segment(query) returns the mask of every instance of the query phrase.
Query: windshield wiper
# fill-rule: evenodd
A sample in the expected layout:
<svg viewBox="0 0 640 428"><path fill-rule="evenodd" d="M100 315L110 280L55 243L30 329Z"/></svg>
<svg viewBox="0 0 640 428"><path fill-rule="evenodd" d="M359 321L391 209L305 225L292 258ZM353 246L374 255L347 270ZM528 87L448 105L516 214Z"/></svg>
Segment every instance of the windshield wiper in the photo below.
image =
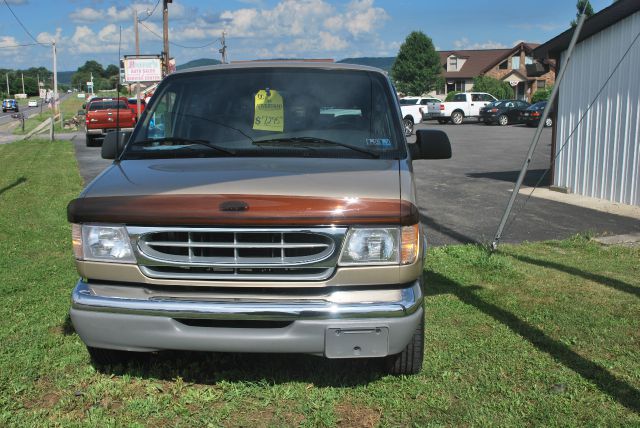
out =
<svg viewBox="0 0 640 428"><path fill-rule="evenodd" d="M233 151L226 149L214 144L207 140L201 139L191 139L180 137L163 137L161 138L155 138L147 139L136 141L132 143L133 146L149 144L154 143L164 143L169 142L176 143L182 145L199 145L214 149L216 151L230 155L235 155L237 154Z"/></svg>
<svg viewBox="0 0 640 428"><path fill-rule="evenodd" d="M379 154L367 150L353 145L343 143L316 137L290 137L286 138L276 138L253 141L252 144L257 146L266 145L293 145L300 144L304 145L319 144L334 145L350 149L367 155L373 158L380 158Z"/></svg>

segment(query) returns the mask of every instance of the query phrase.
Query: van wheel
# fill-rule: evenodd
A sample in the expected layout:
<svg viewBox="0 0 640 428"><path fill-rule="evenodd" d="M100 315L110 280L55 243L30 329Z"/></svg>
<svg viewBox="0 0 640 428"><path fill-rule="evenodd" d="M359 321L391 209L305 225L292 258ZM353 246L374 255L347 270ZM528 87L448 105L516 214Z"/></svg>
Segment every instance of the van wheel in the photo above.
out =
<svg viewBox="0 0 640 428"><path fill-rule="evenodd" d="M88 135L86 135L86 147L93 147L94 145L94 140L92 136Z"/></svg>
<svg viewBox="0 0 640 428"><path fill-rule="evenodd" d="M91 347L87 346L88 353L95 364L102 365L113 365L126 363L136 357L139 357L147 354L145 353L133 352Z"/></svg>
<svg viewBox="0 0 640 428"><path fill-rule="evenodd" d="M454 112L453 112L451 116L451 120L454 125L458 125L462 124L463 120L464 117L462 113L458 111Z"/></svg>
<svg viewBox="0 0 640 428"><path fill-rule="evenodd" d="M403 121L406 136L411 136L413 133L414 126L414 122L412 118L410 117L406 117Z"/></svg>
<svg viewBox="0 0 640 428"><path fill-rule="evenodd" d="M551 118L547 118L545 121L545 127L551 127L553 124L553 122Z"/></svg>
<svg viewBox="0 0 640 428"><path fill-rule="evenodd" d="M410 342L401 353L393 355L387 356L385 361L386 365L386 369L389 374L396 375L403 375L416 374L420 372L422 368L424 352L424 315L418 325Z"/></svg>
<svg viewBox="0 0 640 428"><path fill-rule="evenodd" d="M500 126L504 126L508 125L508 117L505 115L500 115L498 118L498 122Z"/></svg>

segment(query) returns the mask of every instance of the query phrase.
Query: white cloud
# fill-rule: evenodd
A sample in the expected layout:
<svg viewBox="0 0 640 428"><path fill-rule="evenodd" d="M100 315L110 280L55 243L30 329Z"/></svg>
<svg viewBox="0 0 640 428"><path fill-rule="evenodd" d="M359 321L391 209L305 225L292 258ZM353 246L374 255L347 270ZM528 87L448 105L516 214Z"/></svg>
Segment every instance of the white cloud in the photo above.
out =
<svg viewBox="0 0 640 428"><path fill-rule="evenodd" d="M75 22L95 22L103 19L104 14L99 10L88 7L84 7L86 8L79 9L73 12L69 15L70 19Z"/></svg>
<svg viewBox="0 0 640 428"><path fill-rule="evenodd" d="M0 36L0 56L12 56L24 48L16 47L20 42L12 36Z"/></svg>
<svg viewBox="0 0 640 428"><path fill-rule="evenodd" d="M324 25L328 30L335 31L345 30L355 37L365 34L371 33L382 26L389 17L384 9L373 6L374 0L354 0L347 6L347 10L344 13L331 16L324 21Z"/></svg>
<svg viewBox="0 0 640 428"><path fill-rule="evenodd" d="M491 49L501 49L513 47L514 46L508 46L502 43L498 42L491 41L481 42L476 42L472 43L468 38L464 37L462 39L453 41L453 45L455 50L468 50Z"/></svg>
<svg viewBox="0 0 640 428"><path fill-rule="evenodd" d="M231 35L238 37L261 37L270 36L274 37L295 36L317 32L325 18L333 12L333 7L323 0L282 0L271 9L244 8L233 11L225 11L219 16L225 23Z"/></svg>
<svg viewBox="0 0 640 428"><path fill-rule="evenodd" d="M253 49L253 55L260 57L294 57L320 55L326 56L342 54L356 42L374 46L378 38L377 33L389 18L385 10L374 5L374 0L353 0L347 4L332 5L327 0L281 0L271 8L243 8L235 10L227 10L221 13L220 17L223 24L210 25L206 34L210 36L218 36L222 28L227 29L230 39L239 40L244 53L249 51L248 42L252 39L263 46Z"/></svg>
<svg viewBox="0 0 640 428"><path fill-rule="evenodd" d="M349 45L349 43L340 37L331 33L324 31L319 32L320 45L320 49L326 51L340 51L346 49Z"/></svg>
<svg viewBox="0 0 640 428"><path fill-rule="evenodd" d="M118 53L119 47L123 55L130 47L134 38L133 31L129 28L122 30L122 41L120 45L119 41L120 37L119 31L119 27L114 24L107 24L96 33L93 29L85 25L77 26L73 35L71 36L69 50L75 54L89 54L112 53Z"/></svg>
<svg viewBox="0 0 640 428"><path fill-rule="evenodd" d="M69 15L70 19L74 22L79 23L106 22L108 23L133 21L134 12L137 11L140 19L145 19L148 13L154 10L156 3L152 1L146 2L134 3L122 8L115 6L111 6L104 9L85 7L76 10ZM179 3L171 3L169 6L169 14L171 21L182 20L188 17L190 19L195 15L194 11L187 8L183 5ZM160 6L156 10L152 16L146 22L153 20L158 21L162 20L162 10Z"/></svg>
<svg viewBox="0 0 640 428"><path fill-rule="evenodd" d="M375 7L373 6L374 0L354 0L349 4L349 9L345 15L345 25L348 31L354 36L371 33L381 25L389 17L384 9Z"/></svg>

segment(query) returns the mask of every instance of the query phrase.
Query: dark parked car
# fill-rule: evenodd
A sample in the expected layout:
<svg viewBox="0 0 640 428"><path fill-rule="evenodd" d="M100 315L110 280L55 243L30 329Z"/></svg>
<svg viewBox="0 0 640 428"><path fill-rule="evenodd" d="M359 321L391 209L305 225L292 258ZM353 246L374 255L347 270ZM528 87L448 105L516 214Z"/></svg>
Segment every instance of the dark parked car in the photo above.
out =
<svg viewBox="0 0 640 428"><path fill-rule="evenodd" d="M16 112L20 111L19 110L18 102L14 99L4 99L2 103L2 111L5 112L8 110L12 110Z"/></svg>
<svg viewBox="0 0 640 428"><path fill-rule="evenodd" d="M526 125L531 127L538 126L540 119L547 104L547 101L542 101L532 105L528 108L522 113L522 122L526 123ZM553 122L552 118L548 117L545 121L545 127L548 127L552 126ZM552 109L549 113L553 113Z"/></svg>
<svg viewBox="0 0 640 428"><path fill-rule="evenodd" d="M499 101L495 101L480 109L480 113L479 120L488 125L496 123L502 126L521 122L521 113L529 107L529 103L519 100L501 100Z"/></svg>

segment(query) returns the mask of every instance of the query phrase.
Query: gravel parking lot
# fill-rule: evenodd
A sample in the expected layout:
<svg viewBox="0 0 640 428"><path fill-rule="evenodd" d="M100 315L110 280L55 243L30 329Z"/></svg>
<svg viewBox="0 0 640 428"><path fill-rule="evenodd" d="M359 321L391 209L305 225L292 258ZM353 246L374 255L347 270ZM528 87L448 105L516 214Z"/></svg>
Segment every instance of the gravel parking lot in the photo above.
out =
<svg viewBox="0 0 640 428"><path fill-rule="evenodd" d="M471 121L459 126L438 124L434 120L418 126L415 129L441 129L448 133L452 144L453 158L449 160L419 161L414 164L422 221L426 225L429 245L440 245L462 243L490 243L493 237L512 190L535 130L522 125L502 127L479 124ZM516 242L566 238L577 233L589 231L597 233L619 234L640 232L640 222L636 219L611 214L538 198L534 194L523 209L522 205L527 196L518 196L512 216L503 235L503 242ZM77 133L73 139L82 177L87 184L111 162L101 159L99 147L86 148L83 133ZM551 135L551 129L545 129L524 183L525 186L533 186L549 164ZM542 183L548 185L548 178Z"/></svg>

